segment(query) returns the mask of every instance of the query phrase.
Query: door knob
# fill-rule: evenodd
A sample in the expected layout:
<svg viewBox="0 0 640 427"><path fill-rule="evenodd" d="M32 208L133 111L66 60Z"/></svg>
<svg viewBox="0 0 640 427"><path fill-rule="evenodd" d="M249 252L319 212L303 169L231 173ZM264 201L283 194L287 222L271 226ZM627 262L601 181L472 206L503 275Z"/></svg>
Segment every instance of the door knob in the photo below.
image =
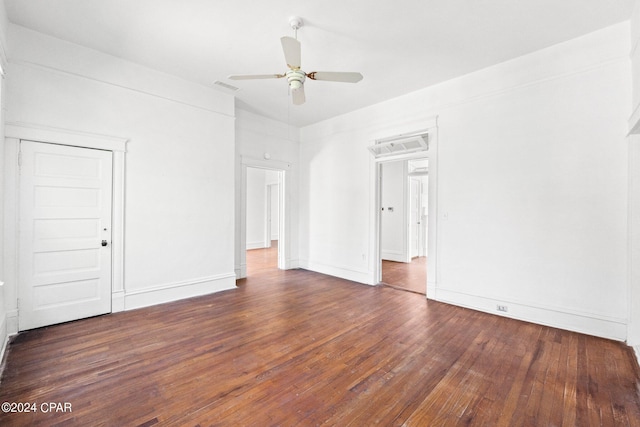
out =
<svg viewBox="0 0 640 427"><path fill-rule="evenodd" d="M102 240L101 245L102 246L104 247L108 245L108 244L107 240Z"/></svg>

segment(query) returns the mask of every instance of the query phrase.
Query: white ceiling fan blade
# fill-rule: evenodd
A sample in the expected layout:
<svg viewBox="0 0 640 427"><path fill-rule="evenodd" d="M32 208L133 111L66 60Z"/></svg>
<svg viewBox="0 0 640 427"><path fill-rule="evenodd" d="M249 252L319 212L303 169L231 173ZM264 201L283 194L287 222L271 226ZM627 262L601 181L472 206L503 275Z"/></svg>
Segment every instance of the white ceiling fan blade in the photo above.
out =
<svg viewBox="0 0 640 427"><path fill-rule="evenodd" d="M301 46L299 41L291 37L286 36L281 38L282 46L286 62L289 68L294 69L299 69L301 65Z"/></svg>
<svg viewBox="0 0 640 427"><path fill-rule="evenodd" d="M285 76L282 74L264 74L260 75L232 75L228 77L229 79L234 80L241 80L262 79L281 78Z"/></svg>
<svg viewBox="0 0 640 427"><path fill-rule="evenodd" d="M363 79L362 73L354 72L314 72L307 74L307 78L308 77L314 80L341 82L356 83Z"/></svg>
<svg viewBox="0 0 640 427"><path fill-rule="evenodd" d="M295 105L300 105L304 103L306 99L305 96L304 90L304 86L299 87L301 88L295 89L291 91L293 103Z"/></svg>

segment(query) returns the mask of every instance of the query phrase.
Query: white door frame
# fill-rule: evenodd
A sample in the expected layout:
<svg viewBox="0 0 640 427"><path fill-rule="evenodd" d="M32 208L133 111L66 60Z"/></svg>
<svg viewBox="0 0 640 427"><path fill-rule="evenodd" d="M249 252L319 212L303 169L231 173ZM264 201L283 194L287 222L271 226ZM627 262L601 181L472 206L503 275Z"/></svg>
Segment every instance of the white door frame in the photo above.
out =
<svg viewBox="0 0 640 427"><path fill-rule="evenodd" d="M381 242L381 164L401 160L422 159L429 158L428 207L428 226L427 245L428 249L426 295L427 299L435 299L437 284L439 280L437 268L437 257L438 253L437 240L437 198L437 169L437 163L438 142L437 127L429 128L429 150L425 152L410 153L393 156L372 159L374 165L373 169L374 181L373 225L372 254L374 284L380 284L382 277Z"/></svg>
<svg viewBox="0 0 640 427"><path fill-rule="evenodd" d="M280 182L277 183L267 183L265 187L266 187L266 211L267 209L266 216L267 247L271 247L271 244L273 236L272 232L273 210L273 194L277 191L278 198L277 209L277 221L280 216L280 193ZM280 231L280 225L279 220L277 225L278 229L278 234ZM274 187L278 189L276 191Z"/></svg>
<svg viewBox="0 0 640 427"><path fill-rule="evenodd" d="M410 261L414 256L413 250L414 246L414 239L416 239L416 245L417 249L414 257L420 257L422 252L423 252L421 247L423 239L422 234L423 229L421 220L422 204L422 183L420 179L415 177L409 176L408 178L409 192L409 210L408 214L409 222L409 231L410 235L409 240L410 243L409 254ZM414 196L417 200L415 208L417 210L417 214L413 222L411 219ZM417 193L414 194L413 183L417 183Z"/></svg>
<svg viewBox="0 0 640 427"><path fill-rule="evenodd" d="M268 160L256 159L242 156L241 161L240 201L239 226L236 230L238 234L236 238L236 278L238 279L247 277L246 254L246 216L247 194L247 168L249 167L272 170L280 172L279 193L279 233L278 256L278 269L285 269L292 268L289 261L290 255L289 228L290 216L289 205L286 201L288 188L291 187L290 178L291 163L272 159Z"/></svg>
<svg viewBox="0 0 640 427"><path fill-rule="evenodd" d="M19 150L20 140L29 140L38 142L97 149L111 151L113 155L112 253L112 312L124 311L124 224L125 158L128 139L27 123L7 122L5 126L5 143L4 176L5 181L4 210L5 223L4 225L5 299L7 306L7 334L18 333L18 314L19 254L18 250L19 234Z"/></svg>
<svg viewBox="0 0 640 427"><path fill-rule="evenodd" d="M424 177L428 177L429 174L425 172L417 175L409 175L409 180L416 180L420 182L419 205L420 208L419 213L419 217L418 219L420 223L418 229L419 246L418 251L418 256L420 257L427 256L427 233L428 229L427 227L428 215L423 215L424 200L423 195L425 188L423 180ZM428 190L428 179L427 181L427 192ZM427 217L427 221L424 220L424 217Z"/></svg>
<svg viewBox="0 0 640 427"><path fill-rule="evenodd" d="M272 202L271 195L272 189L270 184L265 184L265 216L264 239L264 244L265 248L271 248L271 220L272 222L271 213Z"/></svg>

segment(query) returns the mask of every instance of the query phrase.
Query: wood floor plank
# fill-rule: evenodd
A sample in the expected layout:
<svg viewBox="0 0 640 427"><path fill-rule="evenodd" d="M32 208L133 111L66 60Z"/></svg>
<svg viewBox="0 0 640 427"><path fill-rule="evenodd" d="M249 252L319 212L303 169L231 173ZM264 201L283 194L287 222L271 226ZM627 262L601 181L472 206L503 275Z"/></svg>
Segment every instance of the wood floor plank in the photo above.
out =
<svg viewBox="0 0 640 427"><path fill-rule="evenodd" d="M0 402L70 402L72 413L0 413L0 425L17 426L87 425L94 426L227 426L248 425L311 426L416 425L523 426L527 425L600 426L640 426L639 370L631 349L621 343L513 320L426 300L424 296L387 287L371 287L302 270L276 271L274 250L247 252L249 277L238 282L238 289L152 307L93 318L21 333L10 344L0 388Z"/></svg>

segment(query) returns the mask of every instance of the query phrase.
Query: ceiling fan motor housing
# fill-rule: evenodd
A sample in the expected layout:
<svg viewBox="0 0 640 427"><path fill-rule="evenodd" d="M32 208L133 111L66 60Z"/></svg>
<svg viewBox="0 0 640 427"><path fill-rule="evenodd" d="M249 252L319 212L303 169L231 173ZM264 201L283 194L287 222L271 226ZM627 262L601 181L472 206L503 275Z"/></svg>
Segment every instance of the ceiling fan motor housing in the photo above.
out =
<svg viewBox="0 0 640 427"><path fill-rule="evenodd" d="M298 69L296 69L287 71L285 75L286 75L290 88L294 90L301 88L303 84L306 77L306 73Z"/></svg>

